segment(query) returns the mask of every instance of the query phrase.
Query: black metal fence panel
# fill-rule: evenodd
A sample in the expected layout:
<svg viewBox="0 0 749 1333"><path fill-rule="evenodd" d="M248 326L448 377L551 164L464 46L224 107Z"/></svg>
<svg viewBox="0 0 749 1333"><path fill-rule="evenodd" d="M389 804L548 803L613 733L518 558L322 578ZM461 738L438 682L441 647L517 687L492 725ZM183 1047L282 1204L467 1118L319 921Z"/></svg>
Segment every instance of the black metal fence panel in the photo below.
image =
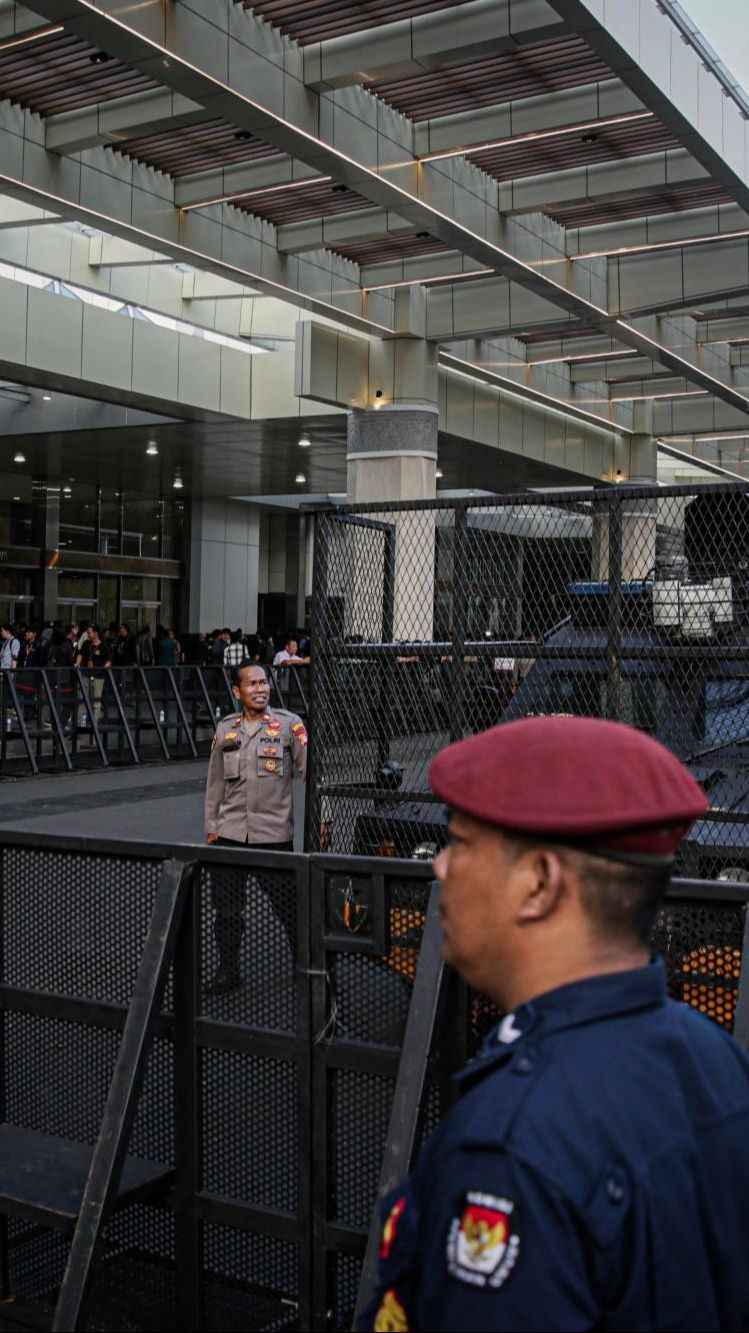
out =
<svg viewBox="0 0 749 1333"><path fill-rule="evenodd" d="M749 496L740 484L511 495L326 511L317 515L314 587L312 736L308 847L358 855L425 856L444 839L444 814L427 787L429 762L445 743L499 723L536 714L592 715L625 721L659 738L687 763L711 797L711 811L694 826L682 853L681 870L693 876L747 878L749 856Z"/></svg>
<svg viewBox="0 0 749 1333"><path fill-rule="evenodd" d="M127 1152L170 1177L169 1189L116 1209L109 1223L83 1326L92 1329L344 1329L350 1327L386 1146L407 1164L410 1148L432 1130L455 1096L451 1074L473 1053L500 1014L483 996L466 992L452 973L427 996L425 1086L404 1100L419 1118L394 1132L391 1119L395 1090L414 1075L414 1064L400 1059L407 1025L413 1042L413 1001L431 890L430 866L396 859L268 854L217 847L131 846L43 836L27 847L21 834L0 836L0 1135L13 1134L20 1157L51 1135L62 1155L95 1144L164 861L169 858L196 863L187 908ZM749 1044L748 885L679 881L660 915L653 946L665 956L671 994L694 1005ZM0 1160L0 1325L34 1320L54 1309L69 1249L69 1235L18 1209ZM239 972L239 986L214 994L222 938L231 938ZM49 1188L62 1188L55 1156ZM231 935L221 935L220 915L230 917Z"/></svg>
<svg viewBox="0 0 749 1333"><path fill-rule="evenodd" d="M208 755L216 721L237 708L228 669L220 665L172 667L113 667L90 671L72 668L23 668L0 671L0 776L23 776L42 772L202 757ZM308 710L308 667L293 667L280 670L268 668L272 704L306 717Z"/></svg>

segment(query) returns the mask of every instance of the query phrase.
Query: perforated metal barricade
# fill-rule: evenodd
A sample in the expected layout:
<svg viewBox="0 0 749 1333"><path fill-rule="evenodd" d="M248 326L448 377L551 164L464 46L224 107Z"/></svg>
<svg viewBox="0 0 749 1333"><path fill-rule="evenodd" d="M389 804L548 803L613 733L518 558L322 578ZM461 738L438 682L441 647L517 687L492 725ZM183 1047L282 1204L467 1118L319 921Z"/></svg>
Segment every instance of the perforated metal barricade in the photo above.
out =
<svg viewBox="0 0 749 1333"><path fill-rule="evenodd" d="M469 992L439 964L439 940L429 931L435 909L429 864L392 859L292 855L213 847L133 846L42 836L28 847L22 835L2 833L0 845L0 1327L36 1326L53 1315L70 1249L70 1171L99 1139L104 1109L165 864L181 863L191 883L127 1152L128 1171L141 1173L142 1186L122 1195L109 1219L79 1327L94 1329L347 1329L351 1324L376 1198L386 1169L407 1170L412 1153L455 1099L451 1074L469 1058L500 1014L485 998ZM666 958L670 992L749 1041L747 885L676 882L659 919L653 944ZM42 1162L45 1211L17 1183ZM239 984L224 989L219 978L227 946L236 962Z"/></svg>

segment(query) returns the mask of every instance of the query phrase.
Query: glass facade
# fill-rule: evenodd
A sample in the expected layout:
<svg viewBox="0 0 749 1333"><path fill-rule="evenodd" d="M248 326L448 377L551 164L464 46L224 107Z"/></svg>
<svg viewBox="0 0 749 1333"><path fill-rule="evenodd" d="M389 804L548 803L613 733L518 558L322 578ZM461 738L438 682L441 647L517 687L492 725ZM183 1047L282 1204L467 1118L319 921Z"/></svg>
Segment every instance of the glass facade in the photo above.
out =
<svg viewBox="0 0 749 1333"><path fill-rule="evenodd" d="M187 608L182 581L184 501L160 498L76 481L49 487L28 477L0 473L0 620L21 621L59 619L66 623L95 620L103 625L124 621L137 628L144 624L175 623Z"/></svg>

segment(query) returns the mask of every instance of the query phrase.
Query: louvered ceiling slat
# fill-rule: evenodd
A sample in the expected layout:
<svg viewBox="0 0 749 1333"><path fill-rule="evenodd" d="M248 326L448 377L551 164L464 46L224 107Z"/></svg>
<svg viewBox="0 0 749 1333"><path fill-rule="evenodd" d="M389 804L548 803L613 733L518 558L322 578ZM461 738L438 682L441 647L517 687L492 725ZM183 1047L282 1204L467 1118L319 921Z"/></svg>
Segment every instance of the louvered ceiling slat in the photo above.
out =
<svg viewBox="0 0 749 1333"><path fill-rule="evenodd" d="M95 46L66 34L52 33L27 45L0 52L0 96L44 115L79 109L115 98L159 87L153 79L112 58L98 64L93 58L100 54Z"/></svg>
<svg viewBox="0 0 749 1333"><path fill-rule="evenodd" d="M354 32L464 4L469 0L238 0L247 8L302 45Z"/></svg>

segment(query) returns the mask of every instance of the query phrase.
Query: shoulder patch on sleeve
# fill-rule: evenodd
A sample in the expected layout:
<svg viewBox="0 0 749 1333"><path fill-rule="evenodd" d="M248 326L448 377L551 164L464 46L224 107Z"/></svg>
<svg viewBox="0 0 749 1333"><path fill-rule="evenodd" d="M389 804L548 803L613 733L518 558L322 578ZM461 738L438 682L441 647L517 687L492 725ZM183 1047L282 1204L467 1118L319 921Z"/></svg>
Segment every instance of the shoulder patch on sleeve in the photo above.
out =
<svg viewBox="0 0 749 1333"><path fill-rule="evenodd" d="M301 720L298 720L290 726L290 731L302 746L306 746L308 743L308 735L305 726Z"/></svg>
<svg viewBox="0 0 749 1333"><path fill-rule="evenodd" d="M376 1333L408 1333L409 1326L405 1310L399 1299L396 1289L392 1286L384 1292L382 1300L374 1319L373 1328Z"/></svg>
<svg viewBox="0 0 749 1333"><path fill-rule="evenodd" d="M515 1267L520 1249L520 1237L518 1207L514 1201L477 1191L466 1191L460 1200L455 1214L450 1222L447 1238L447 1267L451 1276L471 1286L496 1290L506 1282Z"/></svg>

